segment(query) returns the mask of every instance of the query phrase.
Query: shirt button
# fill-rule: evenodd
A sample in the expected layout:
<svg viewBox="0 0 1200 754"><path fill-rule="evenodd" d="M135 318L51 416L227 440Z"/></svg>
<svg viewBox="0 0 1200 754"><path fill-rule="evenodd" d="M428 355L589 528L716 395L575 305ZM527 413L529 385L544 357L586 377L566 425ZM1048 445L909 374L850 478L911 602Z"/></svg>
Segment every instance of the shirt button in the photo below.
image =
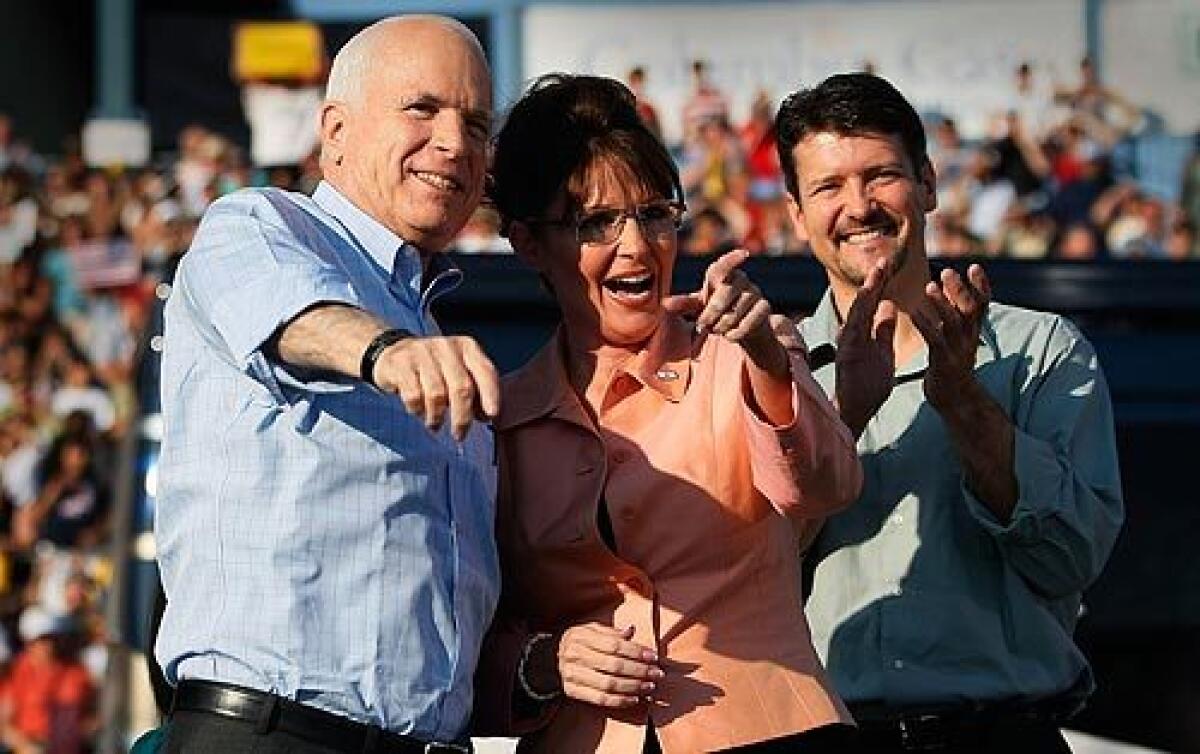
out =
<svg viewBox="0 0 1200 754"><path fill-rule="evenodd" d="M900 659L893 660L893 668L897 670L902 670L904 667L904 661Z"/></svg>

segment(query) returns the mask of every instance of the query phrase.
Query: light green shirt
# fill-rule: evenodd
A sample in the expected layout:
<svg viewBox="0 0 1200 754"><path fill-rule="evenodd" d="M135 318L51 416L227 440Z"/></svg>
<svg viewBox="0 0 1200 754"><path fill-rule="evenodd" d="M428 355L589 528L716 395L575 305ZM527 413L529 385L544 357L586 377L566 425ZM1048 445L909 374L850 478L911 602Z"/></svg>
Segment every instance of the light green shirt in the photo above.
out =
<svg viewBox="0 0 1200 754"><path fill-rule="evenodd" d="M1014 461L1020 496L1010 522L1002 525L966 488L958 456L939 414L925 401L922 379L928 356L925 350L897 370L897 386L857 443L865 474L864 490L857 503L829 520L807 556L816 564L806 609L815 646L847 703L879 703L893 709L974 701L1033 700L1063 694L1083 699L1094 687L1089 666L1071 638L1084 589L1100 574L1124 518L1110 399L1094 350L1074 325L1062 317L992 303L983 327L976 359L976 376L1015 425ZM800 326L811 353L824 344L836 345L837 315L828 292L814 315ZM835 368L831 362L814 373L829 396L834 394Z"/></svg>

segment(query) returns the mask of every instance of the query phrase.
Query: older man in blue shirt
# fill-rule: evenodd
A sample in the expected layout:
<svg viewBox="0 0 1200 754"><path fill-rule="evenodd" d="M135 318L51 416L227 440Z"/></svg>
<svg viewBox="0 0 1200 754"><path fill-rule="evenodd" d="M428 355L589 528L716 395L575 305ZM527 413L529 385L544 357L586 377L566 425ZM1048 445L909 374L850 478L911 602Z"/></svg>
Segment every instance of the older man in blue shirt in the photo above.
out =
<svg viewBox="0 0 1200 754"><path fill-rule="evenodd" d="M311 197L268 189L237 192L212 204L179 271L167 309L162 385L165 420L157 532L167 605L155 656L177 689L166 740L167 751L464 751L472 700L472 672L498 593L498 567L492 535L495 474L490 431L473 418L495 416L499 399L496 370L473 340L441 335L427 307L460 279L437 255L463 226L482 194L491 105L489 77L480 44L463 25L445 18L414 16L384 20L360 32L335 57L320 123L324 181Z"/></svg>
<svg viewBox="0 0 1200 754"><path fill-rule="evenodd" d="M827 271L831 287L813 317L801 323L815 377L833 397L857 441L866 481L858 502L825 522L809 553L814 575L806 609L817 649L863 732L861 752L1069 752L1057 725L1082 704L1094 686L1088 664L1071 638L1084 589L1098 576L1124 517L1110 402L1095 352L1077 328L1062 317L993 303L986 275L975 264L964 278L949 269L933 280L925 250L925 217L936 205L936 179L926 153L922 124L910 104L885 80L866 74L846 74L790 96L781 107L776 126L794 225Z"/></svg>

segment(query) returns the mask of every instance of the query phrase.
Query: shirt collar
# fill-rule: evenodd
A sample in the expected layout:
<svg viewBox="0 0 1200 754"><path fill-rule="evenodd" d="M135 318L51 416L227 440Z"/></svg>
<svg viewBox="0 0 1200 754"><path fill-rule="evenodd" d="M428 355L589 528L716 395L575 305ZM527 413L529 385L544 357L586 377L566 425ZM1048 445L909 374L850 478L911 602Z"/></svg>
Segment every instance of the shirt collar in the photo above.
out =
<svg viewBox="0 0 1200 754"><path fill-rule="evenodd" d="M565 364L565 335L561 326L546 345L523 367L507 379L500 416L495 423L498 430L505 430L549 415L592 429L592 423L569 382ZM671 402L680 402L691 379L691 358L693 346L693 328L681 319L672 315L664 321L641 352L620 369Z"/></svg>
<svg viewBox="0 0 1200 754"><path fill-rule="evenodd" d="M833 358L820 353L819 349L827 347L832 355L836 355L837 343L842 321L831 288L826 290L816 310L810 319L813 337L808 342L811 367L815 358L819 358L822 367L833 363ZM913 379L921 375L928 366L928 348L923 346L906 364L897 364L896 374L897 380L903 380L907 377Z"/></svg>
<svg viewBox="0 0 1200 754"><path fill-rule="evenodd" d="M622 370L650 389L654 390L671 402L680 402L690 381L694 328L682 319L670 314L658 328L644 349L623 366Z"/></svg>
<svg viewBox="0 0 1200 754"><path fill-rule="evenodd" d="M592 430L592 423L567 378L564 357L564 336L561 326L546 344L520 369L505 379L500 413L495 422L496 430L503 431L551 415Z"/></svg>
<svg viewBox="0 0 1200 754"><path fill-rule="evenodd" d="M811 337L808 338L808 345L810 352L822 345L836 346L840 325L838 313L833 298L832 289L827 289L817 308L809 319Z"/></svg>
<svg viewBox="0 0 1200 754"><path fill-rule="evenodd" d="M373 259L390 275L395 275L402 263L407 267L407 258L411 256L419 270L420 260L417 250L370 215L359 208L328 182L320 181L312 196L313 202L341 222L345 228L366 250Z"/></svg>
<svg viewBox="0 0 1200 754"><path fill-rule="evenodd" d="M346 229L366 250L371 257L387 272L391 279L418 295L422 309L431 301L458 287L463 277L461 270L444 254L432 254L429 261L428 286L422 289L425 271L418 249L394 233L377 220L356 206L330 183L321 180L311 197L317 205L340 221Z"/></svg>
<svg viewBox="0 0 1200 754"><path fill-rule="evenodd" d="M813 336L808 344L810 355L823 345L827 345L836 351L837 339L840 328L840 320L831 289L827 289L820 303L810 319ZM994 324L988 315L981 324L979 343L980 349L986 349L986 353L977 356L977 365L985 361L999 358L1000 351ZM914 378L922 374L928 367L928 346L923 346L907 363L897 365L897 379Z"/></svg>

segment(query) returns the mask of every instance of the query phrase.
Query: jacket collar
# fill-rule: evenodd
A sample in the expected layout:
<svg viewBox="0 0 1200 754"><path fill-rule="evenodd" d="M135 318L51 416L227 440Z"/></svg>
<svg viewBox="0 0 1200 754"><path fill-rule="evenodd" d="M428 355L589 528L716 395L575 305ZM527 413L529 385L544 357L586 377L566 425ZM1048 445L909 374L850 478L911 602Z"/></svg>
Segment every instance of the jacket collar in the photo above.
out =
<svg viewBox="0 0 1200 754"><path fill-rule="evenodd" d="M554 417L592 429L592 422L570 383L565 366L565 333L560 326L551 338L527 364L506 379L501 411L496 423L497 430L505 430L543 417ZM642 351L633 356L617 373L626 373L644 386L655 391L668 401L679 402L690 385L693 330L689 324L674 315L668 315Z"/></svg>

